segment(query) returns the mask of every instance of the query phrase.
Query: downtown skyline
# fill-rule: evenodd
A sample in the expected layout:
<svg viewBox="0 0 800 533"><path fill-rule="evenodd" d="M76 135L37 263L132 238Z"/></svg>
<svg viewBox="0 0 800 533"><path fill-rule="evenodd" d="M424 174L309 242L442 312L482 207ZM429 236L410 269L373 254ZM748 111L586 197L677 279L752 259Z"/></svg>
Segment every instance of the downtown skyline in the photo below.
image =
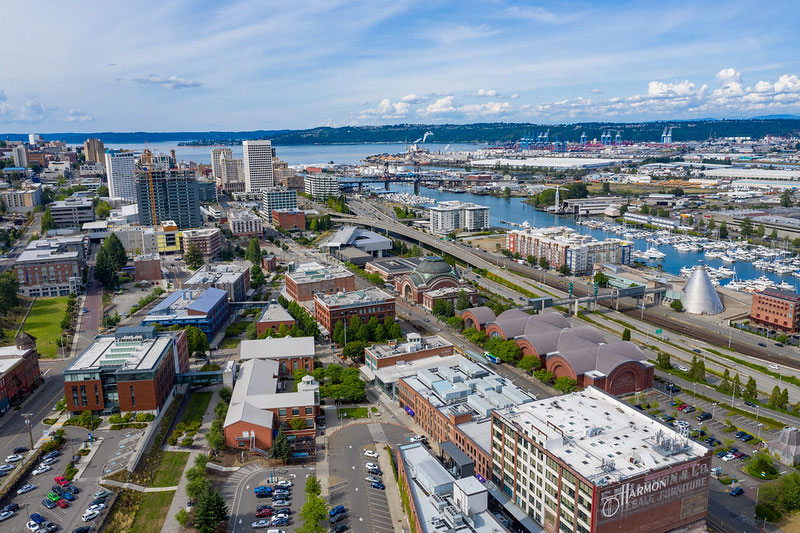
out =
<svg viewBox="0 0 800 533"><path fill-rule="evenodd" d="M61 5L14 4L3 8L12 21L3 37L5 51L12 58L0 80L0 131L142 131L293 129L326 126L414 123L633 121L669 119L738 118L776 114L800 114L800 65L795 34L800 15L790 2L727 2L699 7L685 1L667 4L590 2L557 6L507 2L306 2L301 4L247 1L225 3L189 1L164 3L146 2L126 12L101 2L88 2L79 10ZM30 26L37 26L37 35L31 39Z"/></svg>

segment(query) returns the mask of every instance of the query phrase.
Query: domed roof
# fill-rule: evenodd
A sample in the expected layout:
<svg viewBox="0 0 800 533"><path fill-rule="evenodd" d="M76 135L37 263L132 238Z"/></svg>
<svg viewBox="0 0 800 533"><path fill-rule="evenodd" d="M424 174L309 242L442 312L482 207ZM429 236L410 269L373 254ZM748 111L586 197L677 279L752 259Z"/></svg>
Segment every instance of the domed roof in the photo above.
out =
<svg viewBox="0 0 800 533"><path fill-rule="evenodd" d="M694 269L684 289L684 294L681 300L684 310L689 313L694 314L706 314L713 315L722 312L724 308L707 272L704 265L698 265Z"/></svg>
<svg viewBox="0 0 800 533"><path fill-rule="evenodd" d="M428 283L433 278L441 276L449 276L458 281L458 276L449 264L445 262L443 258L438 256L425 256L419 264L414 269L410 275L411 278L417 286Z"/></svg>
<svg viewBox="0 0 800 533"><path fill-rule="evenodd" d="M532 316L519 309L513 308L514 309L509 309L505 311L498 315L496 321L504 320L523 317L524 318L529 318Z"/></svg>

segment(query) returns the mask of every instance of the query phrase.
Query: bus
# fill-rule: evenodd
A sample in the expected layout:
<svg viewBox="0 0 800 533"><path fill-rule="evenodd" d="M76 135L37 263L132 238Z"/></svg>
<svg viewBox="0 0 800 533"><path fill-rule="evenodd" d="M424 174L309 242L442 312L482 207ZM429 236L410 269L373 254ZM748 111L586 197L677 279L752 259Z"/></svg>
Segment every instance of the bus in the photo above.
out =
<svg viewBox="0 0 800 533"><path fill-rule="evenodd" d="M495 364L499 364L502 362L500 358L493 355L489 352L488 351L484 351L484 357L490 362Z"/></svg>

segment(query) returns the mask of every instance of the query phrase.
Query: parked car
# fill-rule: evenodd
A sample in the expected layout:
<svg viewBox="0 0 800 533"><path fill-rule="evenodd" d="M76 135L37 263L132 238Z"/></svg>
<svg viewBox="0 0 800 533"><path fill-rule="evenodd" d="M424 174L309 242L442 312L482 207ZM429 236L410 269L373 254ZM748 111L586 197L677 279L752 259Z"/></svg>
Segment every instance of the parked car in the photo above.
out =
<svg viewBox="0 0 800 533"><path fill-rule="evenodd" d="M346 524L339 524L339 525L335 527L332 531L332 533L342 533L346 531L347 531L348 527Z"/></svg>
<svg viewBox="0 0 800 533"><path fill-rule="evenodd" d="M13 517L15 513L11 511L3 511L1 512L0 513L0 522L4 521Z"/></svg>
<svg viewBox="0 0 800 533"><path fill-rule="evenodd" d="M682 365L678 365L678 369L683 372L687 372L689 371L688 367Z"/></svg>
<svg viewBox="0 0 800 533"><path fill-rule="evenodd" d="M48 509L53 509L56 507L56 503L46 498L41 501L43 506L44 506Z"/></svg>
<svg viewBox="0 0 800 533"><path fill-rule="evenodd" d="M49 499L54 502L59 500L62 497L60 495L54 492L51 492L47 494L48 499Z"/></svg>
<svg viewBox="0 0 800 533"><path fill-rule="evenodd" d="M17 490L17 495L21 495L36 489L36 486L32 484L26 484Z"/></svg>
<svg viewBox="0 0 800 533"><path fill-rule="evenodd" d="M26 526L28 530L32 532L36 532L40 531L40 529L39 524L34 521L31 520L26 523Z"/></svg>
<svg viewBox="0 0 800 533"><path fill-rule="evenodd" d="M20 461L24 458L19 454L14 454L7 456L5 460L7 463L11 463Z"/></svg>
<svg viewBox="0 0 800 533"><path fill-rule="evenodd" d="M90 533L91 531L91 527L86 526L82 526L73 530L72 533Z"/></svg>
<svg viewBox="0 0 800 533"><path fill-rule="evenodd" d="M62 476L58 476L54 478L54 481L58 484L62 486L69 484L69 480L68 480Z"/></svg>
<svg viewBox="0 0 800 533"><path fill-rule="evenodd" d="M59 508L64 509L69 507L69 503L64 499L61 499L57 501L56 504Z"/></svg>
<svg viewBox="0 0 800 533"><path fill-rule="evenodd" d="M378 489L383 490L385 489L385 485L383 483L379 482L373 482L370 487Z"/></svg>
<svg viewBox="0 0 800 533"><path fill-rule="evenodd" d="M106 508L105 504L101 503L97 504L93 504L87 509L90 510L98 512L98 513Z"/></svg>
<svg viewBox="0 0 800 533"><path fill-rule="evenodd" d="M100 490L93 494L94 498L99 498L111 496L112 492L107 490Z"/></svg>
<svg viewBox="0 0 800 533"><path fill-rule="evenodd" d="M688 414L693 412L696 411L696 408L690 405L691 406L687 406L683 411Z"/></svg>
<svg viewBox="0 0 800 533"><path fill-rule="evenodd" d="M6 472L6 473L12 470L17 465L11 464L4 464L0 465L0 472Z"/></svg>
<svg viewBox="0 0 800 533"><path fill-rule="evenodd" d="M779 347L783 347L784 345L783 343L777 342L773 344L775 344L775 346Z"/></svg>
<svg viewBox="0 0 800 533"><path fill-rule="evenodd" d="M23 454L29 451L27 447L17 447L15 448L14 448L12 453L17 454Z"/></svg>
<svg viewBox="0 0 800 533"><path fill-rule="evenodd" d="M49 452L42 457L45 459L54 458L60 456L61 452L57 450L52 450L54 451Z"/></svg>
<svg viewBox="0 0 800 533"><path fill-rule="evenodd" d="M367 476L366 475L365 480L371 483L380 482L381 482L381 479L377 477L373 476Z"/></svg>
<svg viewBox="0 0 800 533"><path fill-rule="evenodd" d="M70 502L75 500L75 496L70 492L68 491L64 491L61 495L62 498Z"/></svg>
<svg viewBox="0 0 800 533"><path fill-rule="evenodd" d="M290 502L287 500L277 500L279 501L274 501L272 502L272 506L277 509L278 508L283 508L290 507Z"/></svg>
<svg viewBox="0 0 800 533"><path fill-rule="evenodd" d="M8 511L15 512L19 510L20 506L16 503L13 502L9 504L2 508L2 511Z"/></svg>
<svg viewBox="0 0 800 533"><path fill-rule="evenodd" d="M365 464L366 469L378 469L379 467L378 465L374 463L369 462Z"/></svg>
<svg viewBox="0 0 800 533"><path fill-rule="evenodd" d="M277 487L292 487L293 485L292 481L286 480L280 480L275 483L276 488Z"/></svg>
<svg viewBox="0 0 800 533"><path fill-rule="evenodd" d="M279 526L288 525L289 521L289 519L285 517L280 518L278 517L273 517L271 520L271 525L275 526Z"/></svg>
<svg viewBox="0 0 800 533"><path fill-rule="evenodd" d="M374 451L370 450L364 450L364 456L366 456L372 458L376 458L378 457L378 453Z"/></svg>
<svg viewBox="0 0 800 533"><path fill-rule="evenodd" d="M81 516L82 520L86 522L90 521L100 515L97 511L88 510Z"/></svg>
<svg viewBox="0 0 800 533"><path fill-rule="evenodd" d="M268 528L271 524L271 522L267 520L259 520L257 521L252 523L252 528L255 529Z"/></svg>
<svg viewBox="0 0 800 533"><path fill-rule="evenodd" d="M94 500L90 503L90 507L92 505L100 504L104 504L106 503L106 499L104 498L99 498Z"/></svg>
<svg viewBox="0 0 800 533"><path fill-rule="evenodd" d="M779 370L780 369L779 365L770 363L772 364L770 364L767 365L769 369L775 370Z"/></svg>
<svg viewBox="0 0 800 533"><path fill-rule="evenodd" d="M736 487L729 491L729 495L736 497L741 495L744 493L744 489L741 487Z"/></svg>
<svg viewBox="0 0 800 533"><path fill-rule="evenodd" d="M337 515L329 519L330 524L334 524L338 523L347 518L346 514L342 513L342 514Z"/></svg>
<svg viewBox="0 0 800 533"><path fill-rule="evenodd" d="M338 505L330 510L329 515L331 517L335 516L342 513L346 512L346 508L342 505Z"/></svg>
<svg viewBox="0 0 800 533"><path fill-rule="evenodd" d="M727 453L722 459L724 462L728 462L735 459L736 457L735 455L731 453Z"/></svg>
<svg viewBox="0 0 800 533"><path fill-rule="evenodd" d="M754 439L755 438L751 435L747 433L746 433L740 437L740 440L743 442L748 442Z"/></svg>
<svg viewBox="0 0 800 533"><path fill-rule="evenodd" d="M273 512L271 508L266 508L268 509L257 510L255 514L256 518L268 518L272 516Z"/></svg>
<svg viewBox="0 0 800 533"><path fill-rule="evenodd" d="M699 415L695 416L698 421L703 421L708 420L712 418L712 414L707 412L704 412Z"/></svg>
<svg viewBox="0 0 800 533"><path fill-rule="evenodd" d="M50 470L51 470L51 466L47 465L39 465L37 468L32 471L32 475L36 476L39 475L43 474Z"/></svg>
<svg viewBox="0 0 800 533"><path fill-rule="evenodd" d="M46 519L41 515L37 513L32 513L29 517L31 521L33 521L36 523L40 525L46 522Z"/></svg>
<svg viewBox="0 0 800 533"><path fill-rule="evenodd" d="M70 492L75 495L79 494L81 491L78 487L72 484L71 484L64 486L64 489Z"/></svg>
<svg viewBox="0 0 800 533"><path fill-rule="evenodd" d="M671 383L668 383L666 387L667 392L678 393L682 391L682 389L676 385Z"/></svg>

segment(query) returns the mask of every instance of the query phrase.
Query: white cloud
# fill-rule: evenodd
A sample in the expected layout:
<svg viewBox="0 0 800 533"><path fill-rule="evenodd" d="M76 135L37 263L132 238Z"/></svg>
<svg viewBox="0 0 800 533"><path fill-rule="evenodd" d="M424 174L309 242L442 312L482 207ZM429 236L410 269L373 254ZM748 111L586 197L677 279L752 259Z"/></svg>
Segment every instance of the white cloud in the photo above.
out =
<svg viewBox="0 0 800 533"><path fill-rule="evenodd" d="M473 94L473 96L484 97L493 97L497 96L497 91L492 89L487 90L483 89L479 89L476 93Z"/></svg>
<svg viewBox="0 0 800 533"><path fill-rule="evenodd" d="M416 104L421 103L429 99L428 97L421 96L414 94L410 94L403 96L399 101L410 104Z"/></svg>
<svg viewBox="0 0 800 533"><path fill-rule="evenodd" d="M65 117L64 121L71 122L85 122L92 121L96 119L96 117L90 114L82 112L78 110L74 109L70 109Z"/></svg>
<svg viewBox="0 0 800 533"><path fill-rule="evenodd" d="M514 6L507 9L509 15L515 18L527 19L538 22L545 22L550 23L559 21L556 14L544 8L536 6Z"/></svg>
<svg viewBox="0 0 800 533"><path fill-rule="evenodd" d="M45 117L45 108L39 101L37 98L32 98L24 103L19 113L18 120L24 122L39 122Z"/></svg>
<svg viewBox="0 0 800 533"><path fill-rule="evenodd" d="M518 93L506 94L502 94L497 91L493 89L484 89L480 88L475 92L467 95L467 96L482 97L498 98L505 99L518 99L519 97Z"/></svg>
<svg viewBox="0 0 800 533"><path fill-rule="evenodd" d="M417 112L423 116L442 115L440 114L450 113L456 110L453 104L455 98L451 95L438 99L434 102L423 109L419 109Z"/></svg>
<svg viewBox="0 0 800 533"><path fill-rule="evenodd" d="M190 80L177 76L163 77L151 74L145 78L134 78L133 82L146 85L159 85L169 90L187 88L201 87L202 83Z"/></svg>
<svg viewBox="0 0 800 533"><path fill-rule="evenodd" d="M495 116L507 114L513 111L513 106L507 102L489 102L484 104L470 105L464 105L457 110L470 117L483 116Z"/></svg>
<svg viewBox="0 0 800 533"><path fill-rule="evenodd" d="M359 116L360 119L379 118L383 118L387 119L392 118L401 118L407 115L410 109L410 103L403 101L401 101L394 103L388 98L383 98L376 108L363 110Z"/></svg>
<svg viewBox="0 0 800 533"><path fill-rule="evenodd" d="M720 70L716 75L716 79L723 85L733 82L739 82L741 78L741 74L733 68L728 68Z"/></svg>

